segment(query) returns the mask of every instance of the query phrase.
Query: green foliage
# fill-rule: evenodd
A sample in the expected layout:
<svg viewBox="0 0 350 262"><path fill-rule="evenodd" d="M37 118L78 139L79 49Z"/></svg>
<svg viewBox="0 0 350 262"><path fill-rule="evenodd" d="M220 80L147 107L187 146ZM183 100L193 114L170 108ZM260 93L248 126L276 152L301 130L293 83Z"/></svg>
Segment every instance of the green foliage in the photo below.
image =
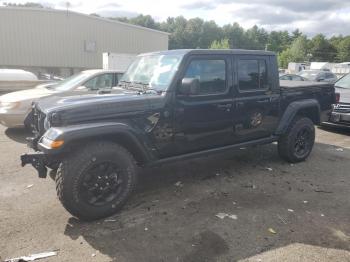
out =
<svg viewBox="0 0 350 262"><path fill-rule="evenodd" d="M230 48L229 41L226 37L225 39L218 40L214 40L210 46L209 48L212 49L228 49Z"/></svg>
<svg viewBox="0 0 350 262"><path fill-rule="evenodd" d="M350 36L348 36L339 41L339 45L335 48L337 48L337 53L336 60L339 62L349 62L350 60Z"/></svg>
<svg viewBox="0 0 350 262"><path fill-rule="evenodd" d="M297 37L292 43L290 47L280 53L278 57L279 66L283 68L287 68L289 62L303 62L307 61L308 47L308 41L306 37L307 36L301 36Z"/></svg>
<svg viewBox="0 0 350 262"><path fill-rule="evenodd" d="M324 35L320 34L317 35L311 39L310 44L310 52L312 56L312 60L315 61L334 61L336 56L336 51L335 47L331 44L329 40L326 39Z"/></svg>

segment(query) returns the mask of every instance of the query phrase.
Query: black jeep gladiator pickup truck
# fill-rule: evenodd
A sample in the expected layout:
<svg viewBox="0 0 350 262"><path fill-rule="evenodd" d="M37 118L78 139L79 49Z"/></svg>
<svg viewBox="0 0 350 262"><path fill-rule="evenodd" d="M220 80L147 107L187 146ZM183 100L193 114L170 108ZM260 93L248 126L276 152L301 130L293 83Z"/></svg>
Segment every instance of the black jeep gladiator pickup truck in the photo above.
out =
<svg viewBox="0 0 350 262"><path fill-rule="evenodd" d="M137 166L153 165L223 152L245 146L265 144L277 141L280 156L288 162L297 162L305 160L313 148L315 136L314 126L328 119L335 100L334 85L326 83L279 81L276 56L273 52L240 50L174 50L139 55L129 68L112 94L46 98L34 103L29 117L35 136L29 139L29 145L37 152L21 156L22 165L32 164L41 178L47 177L49 167L51 177L55 179L58 198L71 214L83 220L91 220L105 217L114 213L122 207L135 187L137 180Z"/></svg>

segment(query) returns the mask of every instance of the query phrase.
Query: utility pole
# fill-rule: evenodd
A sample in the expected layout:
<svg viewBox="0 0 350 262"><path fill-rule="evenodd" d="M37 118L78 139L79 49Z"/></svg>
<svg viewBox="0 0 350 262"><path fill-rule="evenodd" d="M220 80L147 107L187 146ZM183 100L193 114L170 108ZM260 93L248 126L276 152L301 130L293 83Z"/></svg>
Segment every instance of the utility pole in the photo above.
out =
<svg viewBox="0 0 350 262"><path fill-rule="evenodd" d="M70 5L70 2L66 2L66 15L68 18L68 13Z"/></svg>

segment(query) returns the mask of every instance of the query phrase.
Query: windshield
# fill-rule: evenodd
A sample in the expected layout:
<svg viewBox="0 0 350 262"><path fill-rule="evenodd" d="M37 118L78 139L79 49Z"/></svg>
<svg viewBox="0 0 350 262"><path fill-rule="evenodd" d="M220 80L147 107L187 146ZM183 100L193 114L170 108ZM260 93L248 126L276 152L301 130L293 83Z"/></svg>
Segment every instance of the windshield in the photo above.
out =
<svg viewBox="0 0 350 262"><path fill-rule="evenodd" d="M335 83L335 86L338 87L350 89L350 74L347 75L343 77Z"/></svg>
<svg viewBox="0 0 350 262"><path fill-rule="evenodd" d="M302 72L298 73L298 75L303 77L309 80L316 80L317 76L318 76L318 72L310 71L300 71Z"/></svg>
<svg viewBox="0 0 350 262"><path fill-rule="evenodd" d="M177 70L183 56L181 55L150 55L144 56L137 57L135 61L131 64L126 73L122 76L121 82L128 82L138 84L146 85L150 88L160 91L165 91L170 84Z"/></svg>
<svg viewBox="0 0 350 262"><path fill-rule="evenodd" d="M82 80L83 80L90 76L89 75L85 73L79 73L75 75L74 75L63 80L58 83L51 86L49 86L46 88L52 89L56 91L66 91L70 90L78 85Z"/></svg>

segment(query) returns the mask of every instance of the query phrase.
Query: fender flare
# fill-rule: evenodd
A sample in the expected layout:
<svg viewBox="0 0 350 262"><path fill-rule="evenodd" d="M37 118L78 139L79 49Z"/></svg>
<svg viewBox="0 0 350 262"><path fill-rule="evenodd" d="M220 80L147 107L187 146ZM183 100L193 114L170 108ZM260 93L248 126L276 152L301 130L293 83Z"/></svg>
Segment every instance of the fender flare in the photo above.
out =
<svg viewBox="0 0 350 262"><path fill-rule="evenodd" d="M132 143L133 147L137 149L139 154L143 161L147 162L154 158L150 152L138 137L140 137L139 132L130 126L124 123L106 122L100 122L98 123L91 123L75 125L64 127L52 127L46 131L46 132L39 141L38 146L40 150L47 154L56 154L66 152L67 148L71 144L80 140L85 140L98 138L99 139L103 139L107 136L116 136L121 135ZM56 149L50 149L44 146L41 142L44 137L53 140L63 140L64 144L62 148Z"/></svg>
<svg viewBox="0 0 350 262"><path fill-rule="evenodd" d="M275 133L276 135L280 135L284 133L299 111L305 109L310 109L317 110L317 116L316 123L320 123L320 115L321 113L320 106L319 102L315 99L306 99L304 100L296 101L289 104L285 111L284 112L282 117L281 118L278 126Z"/></svg>

